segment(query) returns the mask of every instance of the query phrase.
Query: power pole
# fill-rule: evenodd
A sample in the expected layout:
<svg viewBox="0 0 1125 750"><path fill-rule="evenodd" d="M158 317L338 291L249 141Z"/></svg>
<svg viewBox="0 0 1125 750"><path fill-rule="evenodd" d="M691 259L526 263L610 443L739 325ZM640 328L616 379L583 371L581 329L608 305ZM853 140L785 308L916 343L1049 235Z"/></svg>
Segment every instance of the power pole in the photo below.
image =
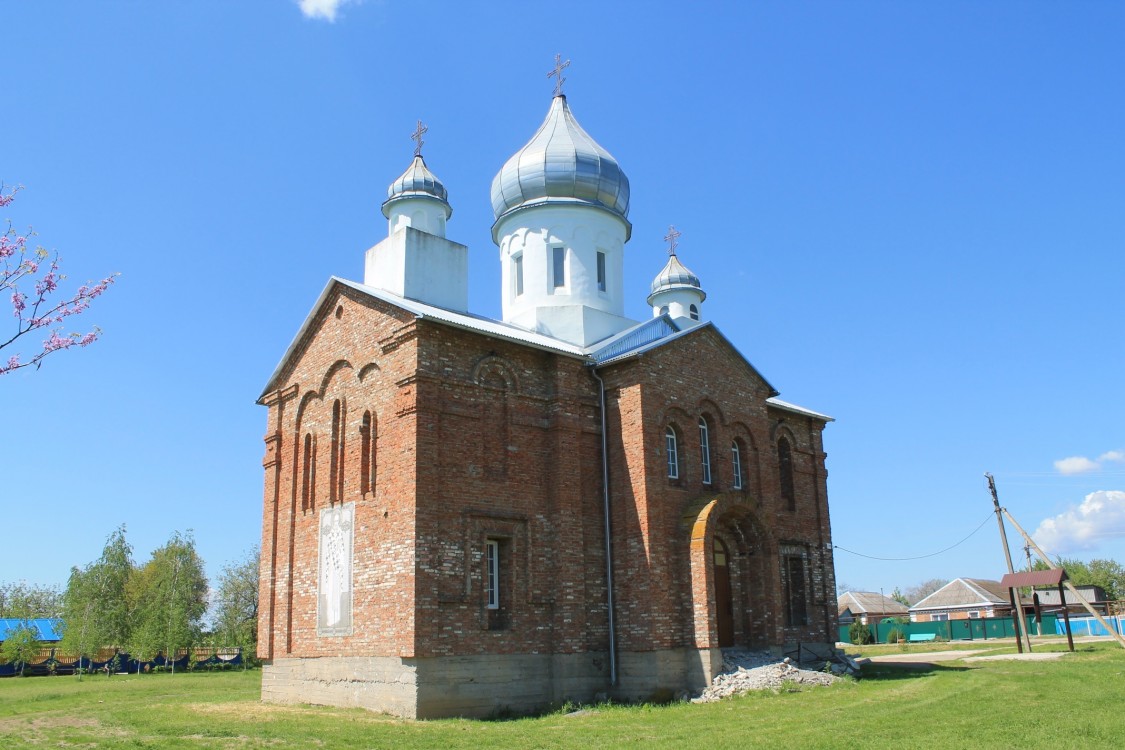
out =
<svg viewBox="0 0 1125 750"><path fill-rule="evenodd" d="M1106 629L1108 633L1116 639L1122 647L1125 647L1125 637L1096 611L1085 598L1069 580L1063 580L1060 586L1060 596L1062 595L1061 586L1065 586L1092 616ZM1027 542L1049 567L1053 564L1050 558L1005 508L1004 513ZM1065 598L1062 602L1065 611L1066 605Z"/></svg>
<svg viewBox="0 0 1125 750"><path fill-rule="evenodd" d="M1031 553L1031 548L1029 544L1025 544L1024 549L1027 561L1027 571L1031 572L1033 568Z"/></svg>
<svg viewBox="0 0 1125 750"><path fill-rule="evenodd" d="M1001 508L998 499L994 478L990 473L986 472L985 476L987 479L998 523L1003 548L1009 574L1014 574L1014 569ZM1009 590L1015 624L1018 650L1023 654L1023 644L1026 640L1027 652L1031 652L1030 636L1024 623L1022 607L1018 594L1013 590Z"/></svg>

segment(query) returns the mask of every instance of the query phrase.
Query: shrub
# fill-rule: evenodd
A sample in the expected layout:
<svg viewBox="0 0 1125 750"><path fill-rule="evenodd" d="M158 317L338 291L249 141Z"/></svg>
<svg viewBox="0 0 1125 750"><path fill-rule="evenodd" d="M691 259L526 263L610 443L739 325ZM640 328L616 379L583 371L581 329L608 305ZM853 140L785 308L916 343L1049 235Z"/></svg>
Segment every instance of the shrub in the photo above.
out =
<svg viewBox="0 0 1125 750"><path fill-rule="evenodd" d="M859 645L866 645L874 642L874 637L868 627L861 621L857 619L849 626L848 634L849 640L852 644Z"/></svg>
<svg viewBox="0 0 1125 750"><path fill-rule="evenodd" d="M906 639L904 632L897 627L893 627L887 634L887 643L903 643Z"/></svg>

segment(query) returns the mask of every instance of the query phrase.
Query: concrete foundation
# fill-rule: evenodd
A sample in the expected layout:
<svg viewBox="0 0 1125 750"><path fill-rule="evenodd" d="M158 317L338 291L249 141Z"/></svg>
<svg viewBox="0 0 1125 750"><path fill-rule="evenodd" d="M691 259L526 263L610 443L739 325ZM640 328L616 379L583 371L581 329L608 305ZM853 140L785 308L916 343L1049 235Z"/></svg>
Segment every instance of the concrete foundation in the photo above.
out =
<svg viewBox="0 0 1125 750"><path fill-rule="evenodd" d="M605 653L554 655L527 654L424 658L374 657L278 658L263 665L262 701L277 703L303 703L364 708L407 718L484 717L507 713L530 713L567 702L587 703L603 696L625 701L666 700L683 688L696 693L706 687L722 665L719 649L678 649L648 652L619 653L617 688L610 688L608 658Z"/></svg>

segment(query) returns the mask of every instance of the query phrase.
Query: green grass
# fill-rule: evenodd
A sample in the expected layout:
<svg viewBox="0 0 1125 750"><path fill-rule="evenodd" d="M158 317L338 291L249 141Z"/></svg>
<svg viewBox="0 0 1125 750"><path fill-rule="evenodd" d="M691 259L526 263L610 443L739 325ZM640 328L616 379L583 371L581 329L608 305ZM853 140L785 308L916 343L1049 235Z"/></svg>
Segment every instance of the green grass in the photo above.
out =
<svg viewBox="0 0 1125 750"><path fill-rule="evenodd" d="M590 708L576 715L557 714L507 721L446 720L423 722L402 721L356 709L262 705L258 699L260 672L92 677L79 681L71 677L12 678L0 680L0 747L211 748L532 748L670 747L719 748L958 747L1028 747L1079 748L1117 746L1121 735L1120 705L1125 704L1125 650L1108 644L1080 645L1078 653L1053 661L946 662L927 670L903 670L872 664L863 680L797 692L759 693L714 704Z"/></svg>

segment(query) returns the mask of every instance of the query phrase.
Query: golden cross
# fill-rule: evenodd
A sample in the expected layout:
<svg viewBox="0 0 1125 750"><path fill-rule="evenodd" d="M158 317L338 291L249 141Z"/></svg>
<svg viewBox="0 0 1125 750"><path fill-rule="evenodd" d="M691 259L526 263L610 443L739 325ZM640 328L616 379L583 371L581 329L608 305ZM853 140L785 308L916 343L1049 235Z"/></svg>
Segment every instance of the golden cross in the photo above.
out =
<svg viewBox="0 0 1125 750"><path fill-rule="evenodd" d="M569 60L561 62L561 54L555 54L555 68L547 74L548 78L553 77L557 77L554 93L555 97L562 95L562 87L566 79L562 75L562 71L571 64Z"/></svg>
<svg viewBox="0 0 1125 750"><path fill-rule="evenodd" d="M414 152L415 156L420 156L423 143L422 135L428 132L428 127L424 126L421 120L419 119L415 130L411 137L416 143Z"/></svg>
<svg viewBox="0 0 1125 750"><path fill-rule="evenodd" d="M676 239L681 236L681 233L675 229L674 225L670 225L668 234L663 239L669 243L668 254L674 257L677 244Z"/></svg>

